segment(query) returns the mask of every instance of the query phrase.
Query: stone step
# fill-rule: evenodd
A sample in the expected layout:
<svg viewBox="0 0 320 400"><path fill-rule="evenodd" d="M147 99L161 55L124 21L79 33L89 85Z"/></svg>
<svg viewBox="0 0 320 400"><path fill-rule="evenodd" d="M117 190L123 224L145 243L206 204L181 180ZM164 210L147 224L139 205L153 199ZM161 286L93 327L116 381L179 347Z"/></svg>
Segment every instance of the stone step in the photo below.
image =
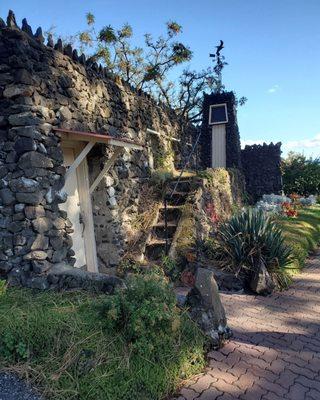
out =
<svg viewBox="0 0 320 400"><path fill-rule="evenodd" d="M159 221L152 227L154 227L158 228L163 227L164 229L165 225L165 221L163 220ZM170 227L177 227L178 223L177 221L171 221L167 223L167 226Z"/></svg>
<svg viewBox="0 0 320 400"><path fill-rule="evenodd" d="M163 256L164 254L165 256L165 251L166 243L164 239L153 239L147 244L145 252L145 258L150 261L160 261ZM170 247L171 243L170 239L168 242L168 246Z"/></svg>
<svg viewBox="0 0 320 400"><path fill-rule="evenodd" d="M182 191L189 192L193 182L192 183L192 179L182 179L184 180L180 180L178 184L177 183L178 182L177 180L169 182L169 188L171 189L175 188L176 185L177 184L176 191Z"/></svg>
<svg viewBox="0 0 320 400"><path fill-rule="evenodd" d="M165 239L166 235L165 225L163 224L159 225L157 225L153 227L152 232L152 237L156 238L157 239ZM173 238L173 237L176 231L177 225L174 223L168 223L167 228L168 239Z"/></svg>
<svg viewBox="0 0 320 400"><path fill-rule="evenodd" d="M181 215L182 207L182 205L178 205L172 206L174 205L168 205L167 210L167 221L169 222L178 221ZM160 208L159 213L159 220L164 220L165 218L164 219L165 211L164 206L163 204Z"/></svg>
<svg viewBox="0 0 320 400"><path fill-rule="evenodd" d="M186 201L187 197L189 194L189 192L173 192L171 195L169 191L168 196L169 194L170 198L168 198L167 203L169 205L183 205Z"/></svg>

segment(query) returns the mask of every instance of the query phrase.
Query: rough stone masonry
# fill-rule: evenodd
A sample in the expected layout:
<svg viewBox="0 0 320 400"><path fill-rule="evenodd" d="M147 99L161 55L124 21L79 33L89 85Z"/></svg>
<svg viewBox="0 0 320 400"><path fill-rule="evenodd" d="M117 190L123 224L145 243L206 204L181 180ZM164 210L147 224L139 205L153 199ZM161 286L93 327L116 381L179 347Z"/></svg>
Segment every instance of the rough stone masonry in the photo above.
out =
<svg viewBox="0 0 320 400"><path fill-rule="evenodd" d="M100 132L136 140L146 145L144 151L126 150L92 195L93 214L98 257L100 271L106 271L117 264L127 249L130 236L134 231L133 222L145 200L143 194L150 175L149 155L151 141L146 132L147 128L162 132L169 137L182 138L181 143L186 143L194 133L192 128L178 118L174 111L157 103L147 95L137 91L102 67L88 61L69 45L64 46L60 39L55 45L50 38L45 46L41 28L34 33L24 18L21 29L17 25L14 14L10 11L6 23L0 18L0 272L0 276L6 276L12 283L35 287L41 287L51 285L45 278L52 267L64 261L73 266L75 259L70 235L73 229L67 214L58 208L66 199L63 189L65 172L61 147L61 137L53 131L54 127ZM89 174L92 182L113 152L113 148L96 144L88 156ZM155 154L171 147L171 142L160 137L156 146L151 147ZM177 145L173 162L177 165L181 162L186 149Z"/></svg>

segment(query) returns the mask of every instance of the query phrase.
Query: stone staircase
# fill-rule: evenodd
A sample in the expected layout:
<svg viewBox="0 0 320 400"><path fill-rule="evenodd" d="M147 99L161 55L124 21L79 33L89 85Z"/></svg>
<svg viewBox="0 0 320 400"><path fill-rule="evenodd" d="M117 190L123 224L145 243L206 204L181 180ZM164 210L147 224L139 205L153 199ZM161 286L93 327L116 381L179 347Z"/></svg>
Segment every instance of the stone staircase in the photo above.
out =
<svg viewBox="0 0 320 400"><path fill-rule="evenodd" d="M177 181L171 181L167 188L166 195L171 195L171 191L176 188L167 203L167 220L168 242L169 250L172 243L179 221L183 207L191 190L192 182L192 178L183 178L177 183ZM166 246L165 214L165 213L164 201L160 208L157 221L153 226L146 247L144 260L149 263L155 263L160 262L162 258L165 254Z"/></svg>

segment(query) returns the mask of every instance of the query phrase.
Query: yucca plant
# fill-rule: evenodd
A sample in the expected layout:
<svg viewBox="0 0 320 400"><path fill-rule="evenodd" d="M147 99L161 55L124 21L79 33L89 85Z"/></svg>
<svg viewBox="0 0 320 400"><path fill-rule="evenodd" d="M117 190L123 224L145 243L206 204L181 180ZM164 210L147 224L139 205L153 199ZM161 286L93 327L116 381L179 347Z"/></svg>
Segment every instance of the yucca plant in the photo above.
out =
<svg viewBox="0 0 320 400"><path fill-rule="evenodd" d="M291 254L291 250L284 242L281 229L276 224L268 215L261 210L253 209L246 209L246 210L234 215L220 226L217 236L212 245L211 253L220 267L244 278L249 278L262 260L266 266L270 274L274 276L280 286L286 286L285 272L283 270L286 265L290 263Z"/></svg>

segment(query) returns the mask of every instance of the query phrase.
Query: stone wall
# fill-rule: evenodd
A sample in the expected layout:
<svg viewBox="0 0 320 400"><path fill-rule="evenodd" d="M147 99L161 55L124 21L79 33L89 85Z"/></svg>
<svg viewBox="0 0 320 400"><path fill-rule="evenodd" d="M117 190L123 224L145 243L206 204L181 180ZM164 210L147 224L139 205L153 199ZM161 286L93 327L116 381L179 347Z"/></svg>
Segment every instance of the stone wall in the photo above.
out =
<svg viewBox="0 0 320 400"><path fill-rule="evenodd" d="M249 196L250 202L254 203L261 198L263 194L280 194L283 188L282 184L281 165L281 142L274 144L269 144L246 146L241 152L243 171L246 182L246 190Z"/></svg>
<svg viewBox="0 0 320 400"><path fill-rule="evenodd" d="M54 264L65 261L72 265L74 261L71 236L72 226L65 213L59 209L59 204L66 200L63 192L65 169L62 165L61 136L53 131L53 127L92 131L129 138L146 145L143 151L126 150L92 195L93 214L100 269L104 270L117 264L126 250L130 237L139 234L131 225L144 201L145 190L150 174L150 151L173 154L170 141L161 136L151 139L146 132L147 127L181 139L184 145L194 133L192 128L178 118L174 111L156 103L150 96L138 92L97 64L88 63L83 55L79 56L69 45L63 46L60 39L54 46L51 40L44 46L41 28L34 34L25 19L20 30L17 26L14 15L10 11L6 24L0 18L0 270L0 275L9 277L11 281L31 286L35 276L46 273ZM90 178L92 182L114 150L111 146L96 145L88 156ZM186 150L176 143L175 159L171 161L177 165L181 164ZM151 150L147 146L152 142Z"/></svg>
<svg viewBox="0 0 320 400"><path fill-rule="evenodd" d="M182 260L188 259L188 254L191 253L197 254L201 249L199 243L203 243L217 228L219 223L231 217L232 213L237 209L243 207L244 198L245 184L243 174L237 169L209 168L198 173L197 177L194 178L194 186L182 210L182 214L170 251L170 255L174 258Z"/></svg>
<svg viewBox="0 0 320 400"><path fill-rule="evenodd" d="M210 105L227 103L228 121L226 125L226 168L241 168L241 153L239 129L238 130L236 111L236 100L233 92L226 92L224 93L220 93L208 95L204 94L202 131L200 141L201 165L205 168L211 168L212 148L212 125L209 125L209 113Z"/></svg>

